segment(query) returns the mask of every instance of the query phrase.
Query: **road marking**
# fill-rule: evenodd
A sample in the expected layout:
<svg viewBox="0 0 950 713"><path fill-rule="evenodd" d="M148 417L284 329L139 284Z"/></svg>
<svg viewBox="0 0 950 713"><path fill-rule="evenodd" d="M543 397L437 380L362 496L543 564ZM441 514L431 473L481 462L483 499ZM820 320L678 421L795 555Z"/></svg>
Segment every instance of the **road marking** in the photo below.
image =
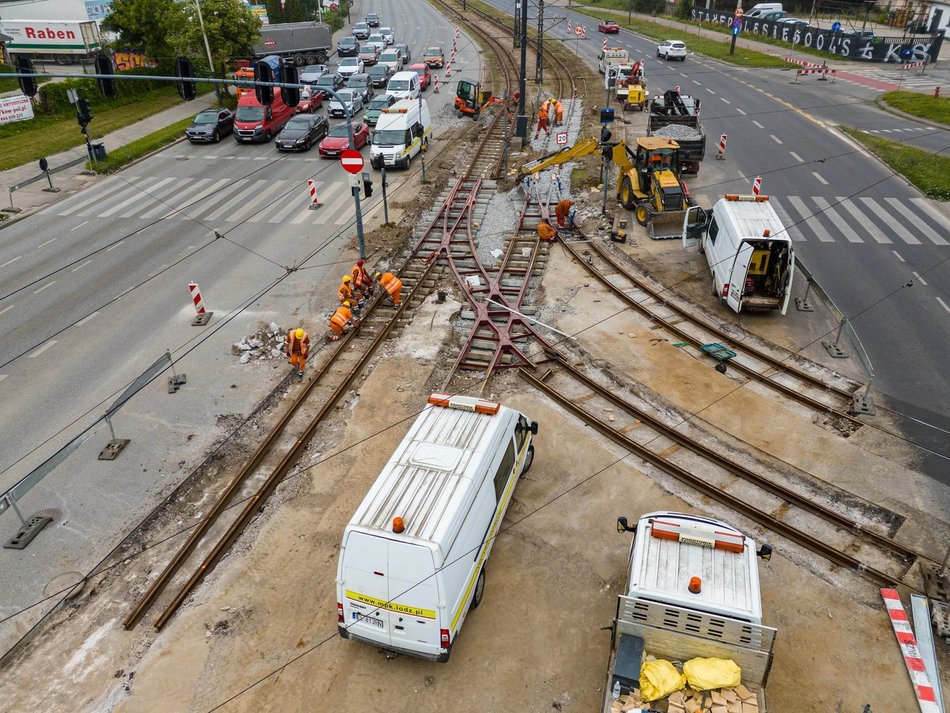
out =
<svg viewBox="0 0 950 713"><path fill-rule="evenodd" d="M698 86L702 86L700 82L694 79L695 80L692 80L694 84Z"/></svg>
<svg viewBox="0 0 950 713"><path fill-rule="evenodd" d="M793 152L789 152L791 156L801 163L805 162L797 153Z"/></svg>
<svg viewBox="0 0 950 713"><path fill-rule="evenodd" d="M874 223L870 222L865 214L854 204L850 198L838 196L836 199L841 207L848 211L854 219L856 224L861 226L867 232L879 243L884 244L891 244L892 242Z"/></svg>
<svg viewBox="0 0 950 713"><path fill-rule="evenodd" d="M895 221L892 214L887 211L872 198L862 197L860 200L873 212L875 213L884 225L893 226ZM919 241L913 236L901 234L896 228L895 231L907 244L919 244Z"/></svg>
<svg viewBox="0 0 950 713"><path fill-rule="evenodd" d="M831 206L828 200L823 197L814 197L813 199L822 213L828 217L835 226L845 237L850 243L864 243L863 239L857 234L847 221L840 216L835 207Z"/></svg>
<svg viewBox="0 0 950 713"><path fill-rule="evenodd" d="M721 101L722 101L727 104L731 104L732 103L728 100L722 97L720 97Z"/></svg>
<svg viewBox="0 0 950 713"><path fill-rule="evenodd" d="M22 256L18 256L14 258L5 263L3 263L0 267L5 267L15 262L20 259L21 259Z"/></svg>
<svg viewBox="0 0 950 713"><path fill-rule="evenodd" d="M226 222L235 222L243 219L245 215L256 209L259 204L262 210L266 207L270 198L270 194L275 192L280 189L282 190L287 181L279 179L272 181L270 186L259 193L254 200L248 200L243 207L239 208L230 214L225 219Z"/></svg>
<svg viewBox="0 0 950 713"><path fill-rule="evenodd" d="M947 305L940 297L936 297L936 299L947 312L950 313L950 306Z"/></svg>
<svg viewBox="0 0 950 713"><path fill-rule="evenodd" d="M796 196L788 196L787 199L799 214L803 220L802 220L815 234L821 242L835 242L832 237L820 223L813 213L800 197Z"/></svg>
<svg viewBox="0 0 950 713"><path fill-rule="evenodd" d="M899 261L903 263L906 262L902 256L895 250L892 250L892 252L899 260Z"/></svg>
<svg viewBox="0 0 950 713"><path fill-rule="evenodd" d="M706 88L704 89L711 94L715 95L716 94L712 89Z"/></svg>
<svg viewBox="0 0 950 713"><path fill-rule="evenodd" d="M812 174L818 181L824 185L829 185L827 180L824 179L820 174L816 172L812 172Z"/></svg>
<svg viewBox="0 0 950 713"><path fill-rule="evenodd" d="M157 182L146 179L129 197L98 214L97 217L110 217L123 210L131 205L142 201L151 202L153 193L155 190L168 183L176 180L175 177L163 179Z"/></svg>
<svg viewBox="0 0 950 713"><path fill-rule="evenodd" d="M783 144L783 141L773 134L770 134L770 136L775 142L779 144Z"/></svg>
<svg viewBox="0 0 950 713"><path fill-rule="evenodd" d="M39 248L43 247L59 239L55 237L37 246Z"/></svg>
<svg viewBox="0 0 950 713"><path fill-rule="evenodd" d="M7 307L1 310L0 311L0 315L1 315L14 308L16 304L12 304Z"/></svg>
<svg viewBox="0 0 950 713"><path fill-rule="evenodd" d="M84 325L101 312L95 311L81 320L77 322L74 326L79 327Z"/></svg>
<svg viewBox="0 0 950 713"><path fill-rule="evenodd" d="M33 294L37 294L41 292L47 288L51 286L57 282L56 280L52 280L52 281L48 283L42 287L38 289L33 291Z"/></svg>
<svg viewBox="0 0 950 713"><path fill-rule="evenodd" d="M71 272L75 272L81 269L87 265L93 262L91 259L86 261L80 265L71 270Z"/></svg>
<svg viewBox="0 0 950 713"><path fill-rule="evenodd" d="M105 250L105 252L108 252L122 245L125 241L126 240L122 240L117 243L116 243Z"/></svg>
<svg viewBox="0 0 950 713"><path fill-rule="evenodd" d="M736 111L740 114L744 116L748 114L747 113L741 109L737 108L736 107Z"/></svg>
<svg viewBox="0 0 950 713"><path fill-rule="evenodd" d="M915 214L908 209L899 198L885 198L885 200L907 219L911 223L925 236L931 240L935 245L948 245L947 241L941 237Z"/></svg>
<svg viewBox="0 0 950 713"><path fill-rule="evenodd" d="M237 190L238 185L244 181L239 181L235 184L233 190L237 192L232 198L224 203L213 212L203 218L209 221L215 221L228 213L240 203L244 201L249 201L259 189L265 186L269 182L265 179L258 179L251 182L241 190Z"/></svg>
<svg viewBox="0 0 950 713"><path fill-rule="evenodd" d="M88 223L88 220L86 220L74 227L75 228L70 229L70 232L74 231Z"/></svg>
<svg viewBox="0 0 950 713"><path fill-rule="evenodd" d="M762 124L757 121L753 120L752 123L757 127L761 129L763 129L765 128Z"/></svg>
<svg viewBox="0 0 950 713"><path fill-rule="evenodd" d="M58 340L50 340L30 354L27 358L35 358L53 346L58 343Z"/></svg>
<svg viewBox="0 0 950 713"><path fill-rule="evenodd" d="M922 213L926 215L941 225L946 232L946 234L950 234L950 221L946 218L938 211L934 209L931 201L921 198L912 198L911 201L921 209Z"/></svg>
<svg viewBox="0 0 950 713"><path fill-rule="evenodd" d="M929 284L916 272L911 272L914 276L922 285L926 286Z"/></svg>
<svg viewBox="0 0 950 713"><path fill-rule="evenodd" d="M4 374L0 374L0 381L2 381L7 378L8 375Z"/></svg>

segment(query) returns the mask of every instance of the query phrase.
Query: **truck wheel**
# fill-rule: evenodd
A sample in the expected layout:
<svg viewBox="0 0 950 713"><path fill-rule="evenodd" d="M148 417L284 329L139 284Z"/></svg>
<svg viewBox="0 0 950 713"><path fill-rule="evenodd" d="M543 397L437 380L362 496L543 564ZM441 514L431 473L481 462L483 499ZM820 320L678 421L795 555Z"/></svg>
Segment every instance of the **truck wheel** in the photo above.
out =
<svg viewBox="0 0 950 713"><path fill-rule="evenodd" d="M520 474L522 476L527 473L533 463L534 453L534 446L530 444L525 457L525 461Z"/></svg>
<svg viewBox="0 0 950 713"><path fill-rule="evenodd" d="M636 204L635 213L636 220L640 225L645 226L649 223L650 213L649 205L644 201Z"/></svg>
<svg viewBox="0 0 950 713"><path fill-rule="evenodd" d="M326 53L322 51L316 52L316 63L321 64L326 63L328 58Z"/></svg>
<svg viewBox="0 0 950 713"><path fill-rule="evenodd" d="M300 53L295 53L293 57L294 64L298 67L306 65L306 57Z"/></svg>
<svg viewBox="0 0 950 713"><path fill-rule="evenodd" d="M484 567L480 572L475 586L473 598L470 606L470 610L477 609L481 602L484 593L485 583L485 571Z"/></svg>
<svg viewBox="0 0 950 713"><path fill-rule="evenodd" d="M621 184L619 196L623 207L628 210L633 210L635 207L635 200L633 194L633 188L629 176L625 176Z"/></svg>
<svg viewBox="0 0 950 713"><path fill-rule="evenodd" d="M312 52L310 52L305 55L307 65L312 65L318 63L316 55Z"/></svg>

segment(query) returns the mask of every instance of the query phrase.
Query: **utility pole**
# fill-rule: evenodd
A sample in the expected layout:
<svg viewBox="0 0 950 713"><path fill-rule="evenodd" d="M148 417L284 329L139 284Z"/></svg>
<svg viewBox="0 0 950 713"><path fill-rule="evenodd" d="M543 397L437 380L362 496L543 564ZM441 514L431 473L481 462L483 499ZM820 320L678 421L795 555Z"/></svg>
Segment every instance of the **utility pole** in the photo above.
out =
<svg viewBox="0 0 950 713"><path fill-rule="evenodd" d="M212 76L215 74L215 69L208 39L203 21L199 0L195 0L195 4L197 11L200 26L209 63L209 70ZM219 108L222 105L221 86L216 84L215 89L217 99Z"/></svg>
<svg viewBox="0 0 950 713"><path fill-rule="evenodd" d="M536 78L536 82L540 85L543 80L543 46L544 24L544 0L538 0L537 35L536 39L537 45Z"/></svg>
<svg viewBox="0 0 950 713"><path fill-rule="evenodd" d="M528 145L528 133L527 118L525 114L526 102L526 88L527 38L528 0L520 0L521 4L521 47L519 85L519 97L518 114L516 128L516 136L522 137L522 148Z"/></svg>
<svg viewBox="0 0 950 713"><path fill-rule="evenodd" d="M513 41L513 48L517 49L520 47L521 39L521 5L524 0L515 0L514 22Z"/></svg>

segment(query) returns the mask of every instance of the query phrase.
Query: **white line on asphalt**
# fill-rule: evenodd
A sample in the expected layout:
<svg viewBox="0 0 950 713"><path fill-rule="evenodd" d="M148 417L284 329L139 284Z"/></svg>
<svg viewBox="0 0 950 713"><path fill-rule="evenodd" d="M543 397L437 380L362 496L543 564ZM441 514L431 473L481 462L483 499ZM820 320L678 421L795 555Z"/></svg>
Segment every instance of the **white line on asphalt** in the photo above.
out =
<svg viewBox="0 0 950 713"><path fill-rule="evenodd" d="M922 213L941 225L946 232L943 234L950 234L950 221L939 212L933 209L932 203L929 199L913 198L910 201L920 208Z"/></svg>
<svg viewBox="0 0 950 713"><path fill-rule="evenodd" d="M838 202L838 205L851 214L855 225L860 226L875 239L878 243L885 244L891 244L892 242L874 223L868 220L866 215L856 206L850 198L838 196L834 199Z"/></svg>
<svg viewBox="0 0 950 713"><path fill-rule="evenodd" d="M916 272L911 272L914 276L922 285L926 286L929 284Z"/></svg>
<svg viewBox="0 0 950 713"><path fill-rule="evenodd" d="M70 232L74 231L88 223L88 220L86 220L74 227L75 228L70 229Z"/></svg>
<svg viewBox="0 0 950 713"><path fill-rule="evenodd" d="M57 238L55 237L37 246L39 248L43 247L57 240Z"/></svg>
<svg viewBox="0 0 950 713"><path fill-rule="evenodd" d="M34 358L38 356L56 344L59 340L50 340L30 354L27 358Z"/></svg>
<svg viewBox="0 0 950 713"><path fill-rule="evenodd" d="M822 214L828 218L848 241L852 243L863 243L863 240L850 225L848 221L841 216L835 206L832 206L826 198L816 195L813 199Z"/></svg>
<svg viewBox="0 0 950 713"><path fill-rule="evenodd" d="M81 269L94 261L90 260L92 259L88 260L71 270L71 272L75 272Z"/></svg>
<svg viewBox="0 0 950 713"><path fill-rule="evenodd" d="M738 108L736 108L736 111L740 114L744 116L748 114L744 111Z"/></svg>
<svg viewBox="0 0 950 713"><path fill-rule="evenodd" d="M0 266L1 267L5 267L20 259L21 259L22 256L18 256L14 258L1 265Z"/></svg>
<svg viewBox="0 0 950 713"><path fill-rule="evenodd" d="M763 129L765 128L762 124L757 121L753 120L752 123L756 126L761 129Z"/></svg>
<svg viewBox="0 0 950 713"><path fill-rule="evenodd" d="M829 185L827 180L824 179L820 174L816 172L812 172L812 174L818 181L824 185Z"/></svg>
<svg viewBox="0 0 950 713"><path fill-rule="evenodd" d="M106 249L105 252L108 252L122 245L125 241L126 240L122 240Z"/></svg>
<svg viewBox="0 0 950 713"><path fill-rule="evenodd" d="M936 245L948 245L948 242L929 226L907 208L900 199L894 198L884 198L894 209L905 217L907 222L914 226L920 233L928 238ZM911 242L909 238L906 239Z"/></svg>
<svg viewBox="0 0 950 713"><path fill-rule="evenodd" d="M716 93L712 90L708 88L705 88L705 90L711 94L715 95Z"/></svg>
<svg viewBox="0 0 950 713"><path fill-rule="evenodd" d="M770 134L770 137L777 143L781 145L783 142L778 137L773 134Z"/></svg>
<svg viewBox="0 0 950 713"><path fill-rule="evenodd" d="M7 378L8 375L4 374L0 374L0 381L2 381Z"/></svg>
<svg viewBox="0 0 950 713"><path fill-rule="evenodd" d="M42 291L51 286L57 282L56 280L53 280L42 287L37 289L33 291L33 294L37 294Z"/></svg>
<svg viewBox="0 0 950 713"><path fill-rule="evenodd" d="M722 97L720 97L721 101L722 101L727 104L731 104L732 103L728 100Z"/></svg>
<svg viewBox="0 0 950 713"><path fill-rule="evenodd" d="M700 82L694 79L695 80L692 80L694 84L696 84L698 86L702 86Z"/></svg>
<svg viewBox="0 0 950 713"><path fill-rule="evenodd" d="M906 262L902 256L895 250L892 250L893 254L903 263Z"/></svg>
<svg viewBox="0 0 950 713"><path fill-rule="evenodd" d="M950 306L947 305L940 297L936 297L936 299L944 308L949 314L950 312Z"/></svg>
<svg viewBox="0 0 950 713"><path fill-rule="evenodd" d="M101 312L96 311L79 321L73 326L79 327L84 325Z"/></svg>
<svg viewBox="0 0 950 713"><path fill-rule="evenodd" d="M0 315L1 315L14 308L16 304L12 304L1 310L0 311Z"/></svg>
<svg viewBox="0 0 950 713"><path fill-rule="evenodd" d="M789 152L791 156L801 163L805 162L797 153L793 152Z"/></svg>

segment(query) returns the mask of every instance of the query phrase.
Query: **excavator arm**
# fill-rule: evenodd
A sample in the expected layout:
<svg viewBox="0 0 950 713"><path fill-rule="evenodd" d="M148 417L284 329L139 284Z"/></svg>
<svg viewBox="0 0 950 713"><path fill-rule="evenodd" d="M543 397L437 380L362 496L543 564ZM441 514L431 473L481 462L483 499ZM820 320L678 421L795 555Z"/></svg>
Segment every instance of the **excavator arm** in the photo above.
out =
<svg viewBox="0 0 950 713"><path fill-rule="evenodd" d="M531 175L552 166L559 165L591 154L598 150L600 146L599 142L594 138L587 138L571 146L523 165L520 171L521 175Z"/></svg>

